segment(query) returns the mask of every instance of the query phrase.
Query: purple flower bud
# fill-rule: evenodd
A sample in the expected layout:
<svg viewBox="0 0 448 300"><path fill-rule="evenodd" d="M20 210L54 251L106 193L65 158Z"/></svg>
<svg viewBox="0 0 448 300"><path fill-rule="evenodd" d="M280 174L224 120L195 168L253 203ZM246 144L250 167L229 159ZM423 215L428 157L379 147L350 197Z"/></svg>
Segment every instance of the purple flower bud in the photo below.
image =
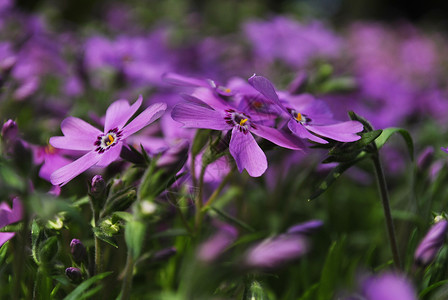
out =
<svg viewBox="0 0 448 300"><path fill-rule="evenodd" d="M10 119L4 123L1 131L3 140L7 143L14 141L17 138L18 134L18 128L16 122L14 122L14 121Z"/></svg>
<svg viewBox="0 0 448 300"><path fill-rule="evenodd" d="M169 247L156 252L151 259L152 262L157 262L164 261L168 259L177 253L177 252L176 248L172 247Z"/></svg>
<svg viewBox="0 0 448 300"><path fill-rule="evenodd" d="M221 225L219 231L206 241L199 247L198 255L198 259L204 262L211 262L217 259L225 250L237 237L238 233L236 229L229 225Z"/></svg>
<svg viewBox="0 0 448 300"><path fill-rule="evenodd" d="M309 235L319 230L323 225L323 221L319 220L310 220L310 221L298 224L291 227L287 230L287 233L292 234L298 234Z"/></svg>
<svg viewBox="0 0 448 300"><path fill-rule="evenodd" d="M429 167L429 166L433 160L434 156L434 148L431 146L427 147L420 153L420 154L417 159L417 165L419 169L423 170Z"/></svg>
<svg viewBox="0 0 448 300"><path fill-rule="evenodd" d="M438 252L444 243L446 234L448 229L448 221L440 217L436 217L436 222L430 229L418 246L415 252L414 257L415 263L420 266L425 266L432 262L435 258Z"/></svg>
<svg viewBox="0 0 448 300"><path fill-rule="evenodd" d="M247 266L258 268L274 268L282 265L289 261L294 260L305 254L308 250L308 242L306 238L300 235L289 235L285 234L277 237L265 240L253 247L247 252L245 262Z"/></svg>
<svg viewBox="0 0 448 300"><path fill-rule="evenodd" d="M361 299L376 300L416 300L417 298L415 291L411 283L404 277L400 275L392 273L386 273L381 275L367 278L362 285L362 294L366 297Z"/></svg>
<svg viewBox="0 0 448 300"><path fill-rule="evenodd" d="M80 283L82 280L82 274L80 270L80 269L74 267L70 267L65 270L66 277L67 276L72 282L76 283Z"/></svg>
<svg viewBox="0 0 448 300"><path fill-rule="evenodd" d="M96 198L100 197L104 193L106 188L106 184L104 180L101 175L96 175L92 178L91 183L91 187L90 192L93 197Z"/></svg>
<svg viewBox="0 0 448 300"><path fill-rule="evenodd" d="M71 244L70 242L71 253L74 261L78 264L79 264L87 259L87 252L85 247L82 242L78 239L72 239Z"/></svg>

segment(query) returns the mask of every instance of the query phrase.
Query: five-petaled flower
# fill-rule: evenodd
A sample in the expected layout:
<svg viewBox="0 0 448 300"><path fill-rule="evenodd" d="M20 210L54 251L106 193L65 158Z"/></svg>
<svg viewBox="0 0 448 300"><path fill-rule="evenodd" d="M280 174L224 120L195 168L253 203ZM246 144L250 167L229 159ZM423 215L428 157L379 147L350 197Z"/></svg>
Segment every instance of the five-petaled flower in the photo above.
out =
<svg viewBox="0 0 448 300"><path fill-rule="evenodd" d="M63 120L61 124L61 129L64 135L50 138L50 143L53 147L62 149L88 151L83 156L71 163L57 170L51 174L51 183L54 185L63 185L86 170L95 165L101 167L107 166L118 158L126 138L148 125L160 117L166 109L166 103L157 103L150 106L130 122L126 124L130 118L134 115L143 102L141 94L138 99L134 104L130 106L127 100L120 100L116 101L109 106L106 113L104 131L99 130L81 119L73 117L69 117Z"/></svg>

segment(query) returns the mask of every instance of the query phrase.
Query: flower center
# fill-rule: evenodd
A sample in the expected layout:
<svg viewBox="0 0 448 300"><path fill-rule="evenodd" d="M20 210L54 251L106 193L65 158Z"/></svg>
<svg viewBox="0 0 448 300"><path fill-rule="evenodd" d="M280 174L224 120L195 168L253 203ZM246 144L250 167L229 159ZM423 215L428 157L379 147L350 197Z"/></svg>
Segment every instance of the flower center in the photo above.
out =
<svg viewBox="0 0 448 300"><path fill-rule="evenodd" d="M292 117L298 122L302 124L305 124L311 121L311 119L306 116L306 115L296 111L296 110L291 109L287 109L289 110Z"/></svg>
<svg viewBox="0 0 448 300"><path fill-rule="evenodd" d="M103 153L110 148L116 145L117 143L120 139L123 133L116 128L113 129L109 130L109 132L102 134L97 137L97 139L94 144L96 147L95 151L99 153Z"/></svg>
<svg viewBox="0 0 448 300"><path fill-rule="evenodd" d="M237 112L236 111L232 109L228 109L227 111L226 109L226 115L224 119L226 120L226 123L234 127L238 128L240 132L247 134L251 127L252 128L256 129L256 125L251 122L249 116L243 113Z"/></svg>

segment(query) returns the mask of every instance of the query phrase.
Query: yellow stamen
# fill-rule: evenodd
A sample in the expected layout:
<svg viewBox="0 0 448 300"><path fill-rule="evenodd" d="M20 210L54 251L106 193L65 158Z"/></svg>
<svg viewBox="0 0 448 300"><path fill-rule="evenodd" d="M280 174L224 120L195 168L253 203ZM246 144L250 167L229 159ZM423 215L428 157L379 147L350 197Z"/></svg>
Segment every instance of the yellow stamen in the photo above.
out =
<svg viewBox="0 0 448 300"><path fill-rule="evenodd" d="M108 139L110 140L105 143L108 145L109 145L113 143L114 141L114 139L112 135L108 135Z"/></svg>
<svg viewBox="0 0 448 300"><path fill-rule="evenodd" d="M297 113L296 120L298 121L302 121L302 117L301 113Z"/></svg>
<svg viewBox="0 0 448 300"><path fill-rule="evenodd" d="M230 93L231 91L231 89L227 88L224 90L226 93Z"/></svg>
<svg viewBox="0 0 448 300"><path fill-rule="evenodd" d="M239 125L242 126L249 120L247 118L245 119L240 120L240 121Z"/></svg>
<svg viewBox="0 0 448 300"><path fill-rule="evenodd" d="M44 150L46 152L44 153L51 154L55 153L56 149L51 145L47 145Z"/></svg>

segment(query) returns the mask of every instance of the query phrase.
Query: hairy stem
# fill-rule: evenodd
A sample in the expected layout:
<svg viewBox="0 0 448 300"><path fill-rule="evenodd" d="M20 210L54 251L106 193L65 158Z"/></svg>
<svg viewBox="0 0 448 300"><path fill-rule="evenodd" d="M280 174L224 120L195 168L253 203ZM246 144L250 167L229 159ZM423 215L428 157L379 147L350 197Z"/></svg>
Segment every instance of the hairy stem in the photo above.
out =
<svg viewBox="0 0 448 300"><path fill-rule="evenodd" d="M120 300L123 300L130 299L131 293L134 264L134 260L130 251L128 251L126 266L126 271L122 286L120 297Z"/></svg>

